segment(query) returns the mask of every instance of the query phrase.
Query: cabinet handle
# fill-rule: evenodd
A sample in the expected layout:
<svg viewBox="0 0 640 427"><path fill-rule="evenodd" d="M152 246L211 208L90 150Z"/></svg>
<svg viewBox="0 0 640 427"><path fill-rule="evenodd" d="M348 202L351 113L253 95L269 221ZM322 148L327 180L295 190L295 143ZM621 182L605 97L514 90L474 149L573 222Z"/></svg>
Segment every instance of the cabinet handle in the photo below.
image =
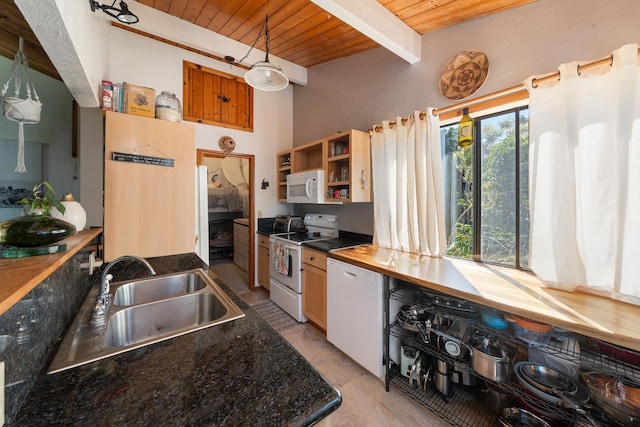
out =
<svg viewBox="0 0 640 427"><path fill-rule="evenodd" d="M313 261L314 259L314 257L310 257L310 260Z"/></svg>

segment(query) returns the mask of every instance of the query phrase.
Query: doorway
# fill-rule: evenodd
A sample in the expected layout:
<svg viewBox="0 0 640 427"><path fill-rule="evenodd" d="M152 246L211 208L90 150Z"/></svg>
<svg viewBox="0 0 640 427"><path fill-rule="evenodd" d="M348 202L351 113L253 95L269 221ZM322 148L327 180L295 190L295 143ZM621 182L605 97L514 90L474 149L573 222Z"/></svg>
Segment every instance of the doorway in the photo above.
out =
<svg viewBox="0 0 640 427"><path fill-rule="evenodd" d="M255 160L254 155L235 153L225 154L219 151L197 149L197 165L207 166L207 185L210 265L217 263L235 264L240 270L246 272L245 278L248 289L252 291L256 289L255 276L255 257L254 200L254 176Z"/></svg>

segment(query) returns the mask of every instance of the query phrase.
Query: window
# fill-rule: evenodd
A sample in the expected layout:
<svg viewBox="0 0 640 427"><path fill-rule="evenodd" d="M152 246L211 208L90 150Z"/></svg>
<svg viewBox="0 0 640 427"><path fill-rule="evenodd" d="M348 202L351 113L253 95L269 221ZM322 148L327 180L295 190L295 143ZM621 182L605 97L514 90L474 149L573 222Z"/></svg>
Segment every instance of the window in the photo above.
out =
<svg viewBox="0 0 640 427"><path fill-rule="evenodd" d="M441 127L441 139L442 143L446 226L447 230L447 255L519 268L528 268L529 222L528 179L528 107L520 107L474 119L474 144L467 149L457 148L457 123Z"/></svg>

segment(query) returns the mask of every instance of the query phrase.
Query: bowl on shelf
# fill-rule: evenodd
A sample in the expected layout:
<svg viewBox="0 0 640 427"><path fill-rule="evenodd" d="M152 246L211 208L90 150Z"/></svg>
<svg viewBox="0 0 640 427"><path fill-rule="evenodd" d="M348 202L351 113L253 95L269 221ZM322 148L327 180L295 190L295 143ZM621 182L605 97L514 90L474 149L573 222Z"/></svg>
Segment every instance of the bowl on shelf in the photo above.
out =
<svg viewBox="0 0 640 427"><path fill-rule="evenodd" d="M592 399L614 422L620 425L625 426L640 425L640 388L629 381L619 378L615 378L600 372L595 371L581 372L581 378L589 391Z"/></svg>
<svg viewBox="0 0 640 427"><path fill-rule="evenodd" d="M552 326L523 317L515 315L509 315L506 320L513 322L514 332L517 337L530 344L539 345L547 345L551 336Z"/></svg>

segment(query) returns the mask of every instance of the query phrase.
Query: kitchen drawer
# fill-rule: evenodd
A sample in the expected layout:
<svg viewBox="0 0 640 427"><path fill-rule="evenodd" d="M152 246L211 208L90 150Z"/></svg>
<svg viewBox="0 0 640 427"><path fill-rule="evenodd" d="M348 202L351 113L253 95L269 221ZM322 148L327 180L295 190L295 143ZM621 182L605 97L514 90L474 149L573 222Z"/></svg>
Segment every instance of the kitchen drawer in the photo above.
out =
<svg viewBox="0 0 640 427"><path fill-rule="evenodd" d="M241 255L248 256L249 251L249 247L247 243L245 242L241 242L243 243L236 243L234 246L234 252L237 252L241 254Z"/></svg>
<svg viewBox="0 0 640 427"><path fill-rule="evenodd" d="M327 257L325 253L310 249L306 248L303 248L302 253L302 262L316 267L325 271L326 271L326 261Z"/></svg>
<svg viewBox="0 0 640 427"><path fill-rule="evenodd" d="M234 263L243 270L247 271L248 269L247 260L248 262L248 257L235 251L234 252Z"/></svg>
<svg viewBox="0 0 640 427"><path fill-rule="evenodd" d="M236 224L234 222L234 239L237 238L243 241L248 241L249 239L249 230L247 226Z"/></svg>
<svg viewBox="0 0 640 427"><path fill-rule="evenodd" d="M268 249L269 247L269 237L267 236L262 235L258 235L258 246L263 247Z"/></svg>

